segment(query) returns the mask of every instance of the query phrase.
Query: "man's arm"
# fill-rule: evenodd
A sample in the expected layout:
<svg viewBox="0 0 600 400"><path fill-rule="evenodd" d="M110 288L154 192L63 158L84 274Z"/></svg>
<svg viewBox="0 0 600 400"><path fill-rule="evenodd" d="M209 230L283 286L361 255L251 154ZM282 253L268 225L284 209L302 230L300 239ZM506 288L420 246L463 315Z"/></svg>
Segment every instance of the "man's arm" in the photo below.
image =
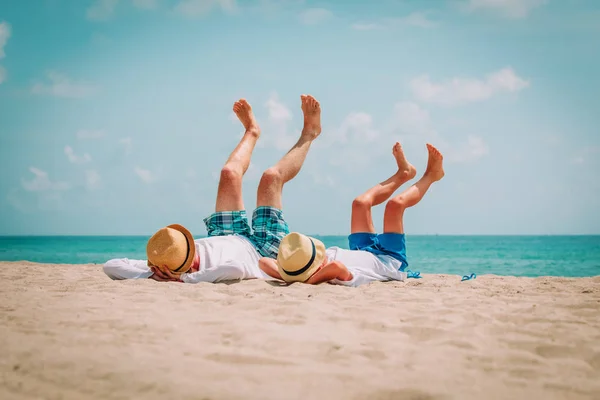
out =
<svg viewBox="0 0 600 400"><path fill-rule="evenodd" d="M106 262L103 267L104 272L113 280L132 279L146 279L154 274L148 265L146 260L136 260L124 258L119 259L113 259Z"/></svg>
<svg viewBox="0 0 600 400"><path fill-rule="evenodd" d="M279 280L283 280L281 276L278 271L278 268L276 260L266 257L264 257L259 260L259 266L261 270L271 277Z"/></svg>
<svg viewBox="0 0 600 400"><path fill-rule="evenodd" d="M178 280L177 278L173 279L173 277L169 276L155 267L149 267L146 260L136 260L124 258L120 259L113 259L106 262L103 267L105 274L114 280L133 279L144 279L148 278L160 281L169 281Z"/></svg>
<svg viewBox="0 0 600 400"><path fill-rule="evenodd" d="M337 279L341 281L348 281L352 280L353 276L349 271L344 264L336 260L327 264L322 268L310 277L306 282L308 284L314 284L314 285L330 281L334 279Z"/></svg>

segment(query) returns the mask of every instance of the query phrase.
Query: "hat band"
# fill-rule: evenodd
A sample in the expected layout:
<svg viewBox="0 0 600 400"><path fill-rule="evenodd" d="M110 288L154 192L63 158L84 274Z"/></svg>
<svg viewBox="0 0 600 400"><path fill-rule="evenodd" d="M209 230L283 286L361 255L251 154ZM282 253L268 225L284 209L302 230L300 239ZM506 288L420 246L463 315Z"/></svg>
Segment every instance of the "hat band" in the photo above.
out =
<svg viewBox="0 0 600 400"><path fill-rule="evenodd" d="M315 245L312 239L308 238L311 242L312 248L312 255L310 259L306 265L302 268L298 270L294 271L288 271L282 268L282 269L287 275L292 276L297 276L307 271L314 261L316 257L316 250Z"/></svg>
<svg viewBox="0 0 600 400"><path fill-rule="evenodd" d="M184 235L184 236L186 240L187 249L186 252L186 257L181 266L174 270L174 272L179 272L185 265L189 257L190 253L190 244L188 240L187 236Z"/></svg>

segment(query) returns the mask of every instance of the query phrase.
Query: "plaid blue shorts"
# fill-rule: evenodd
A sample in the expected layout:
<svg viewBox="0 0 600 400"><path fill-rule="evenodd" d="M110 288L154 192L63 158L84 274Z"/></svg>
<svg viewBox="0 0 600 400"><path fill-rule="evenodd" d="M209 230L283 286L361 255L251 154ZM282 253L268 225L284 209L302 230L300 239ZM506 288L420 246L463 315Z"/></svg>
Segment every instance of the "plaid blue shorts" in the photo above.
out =
<svg viewBox="0 0 600 400"><path fill-rule="evenodd" d="M276 259L280 242L283 237L289 234L289 228L284 218L282 210L273 207L265 206L261 206L254 210L252 218L252 228L250 227L245 210L216 212L204 219L204 222L209 236L241 235L248 238L262 256Z"/></svg>

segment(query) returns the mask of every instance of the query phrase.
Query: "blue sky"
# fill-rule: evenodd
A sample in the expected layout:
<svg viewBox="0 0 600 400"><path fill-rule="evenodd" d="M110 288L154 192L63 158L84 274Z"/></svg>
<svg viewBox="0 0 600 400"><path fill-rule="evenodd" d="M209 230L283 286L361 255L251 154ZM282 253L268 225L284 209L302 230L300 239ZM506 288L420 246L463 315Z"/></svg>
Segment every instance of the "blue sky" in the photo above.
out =
<svg viewBox="0 0 600 400"><path fill-rule="evenodd" d="M600 234L600 117L597 97L600 90L600 2L577 0L320 1L282 0L35 0L26 2L0 0L0 234L149 234L166 223L181 222L198 235L206 233L201 219L213 210L219 170L243 131L232 115L231 104L240 97L248 98L264 131L244 182L246 206L252 209L261 172L282 157L301 129L300 94L309 92L322 102L324 132L314 145L299 176L284 188L284 209L291 229L309 233L348 234L351 199L395 171L390 147L399 140L421 174L426 162L425 142L436 144L446 157L446 177L404 218L408 234ZM380 229L383 206L375 211L376 225Z"/></svg>

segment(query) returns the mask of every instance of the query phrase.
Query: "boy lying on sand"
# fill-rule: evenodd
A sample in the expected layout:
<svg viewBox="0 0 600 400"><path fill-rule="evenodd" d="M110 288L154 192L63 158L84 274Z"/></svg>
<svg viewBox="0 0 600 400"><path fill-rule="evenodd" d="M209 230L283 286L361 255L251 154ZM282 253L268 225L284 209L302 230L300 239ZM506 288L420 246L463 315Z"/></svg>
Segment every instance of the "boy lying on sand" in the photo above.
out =
<svg viewBox="0 0 600 400"><path fill-rule="evenodd" d="M372 188L355 199L352 204L351 231L349 238L349 250L333 247L326 249L321 241L299 233L290 233L281 240L277 261L270 258L262 258L259 265L262 270L271 277L289 282L302 282L310 284L319 284L325 282L348 286L357 286L373 281L404 280L406 276L404 270L408 265L406 254L403 220L404 211L418 203L433 183L442 179L444 175L442 154L432 145L427 144L429 155L428 163L423 178L387 203L384 216L384 233L376 234L372 219L371 208L386 201L403 184L416 176L416 169L406 159L400 144L396 143L392 149L399 169L392 177Z"/></svg>
<svg viewBox="0 0 600 400"><path fill-rule="evenodd" d="M311 96L301 95L301 106L304 116L304 126L299 140L285 156L274 166L265 171L259 183L257 194L257 207L253 213L251 230L243 203L242 188L242 178L249 166L252 152L261 133L249 103L242 99L234 104L233 109L245 129L245 133L222 169L218 187L215 212L204 220L209 237L194 241L192 234L183 226L174 224L161 229L150 238L147 245L147 260L114 259L105 263L104 271L111 279L131 279L150 278L158 281L211 282L269 277L258 268L259 257L277 257L280 240L290 231L282 213L282 191L284 184L296 176L301 169L312 142L321 133L320 114L320 103Z"/></svg>

